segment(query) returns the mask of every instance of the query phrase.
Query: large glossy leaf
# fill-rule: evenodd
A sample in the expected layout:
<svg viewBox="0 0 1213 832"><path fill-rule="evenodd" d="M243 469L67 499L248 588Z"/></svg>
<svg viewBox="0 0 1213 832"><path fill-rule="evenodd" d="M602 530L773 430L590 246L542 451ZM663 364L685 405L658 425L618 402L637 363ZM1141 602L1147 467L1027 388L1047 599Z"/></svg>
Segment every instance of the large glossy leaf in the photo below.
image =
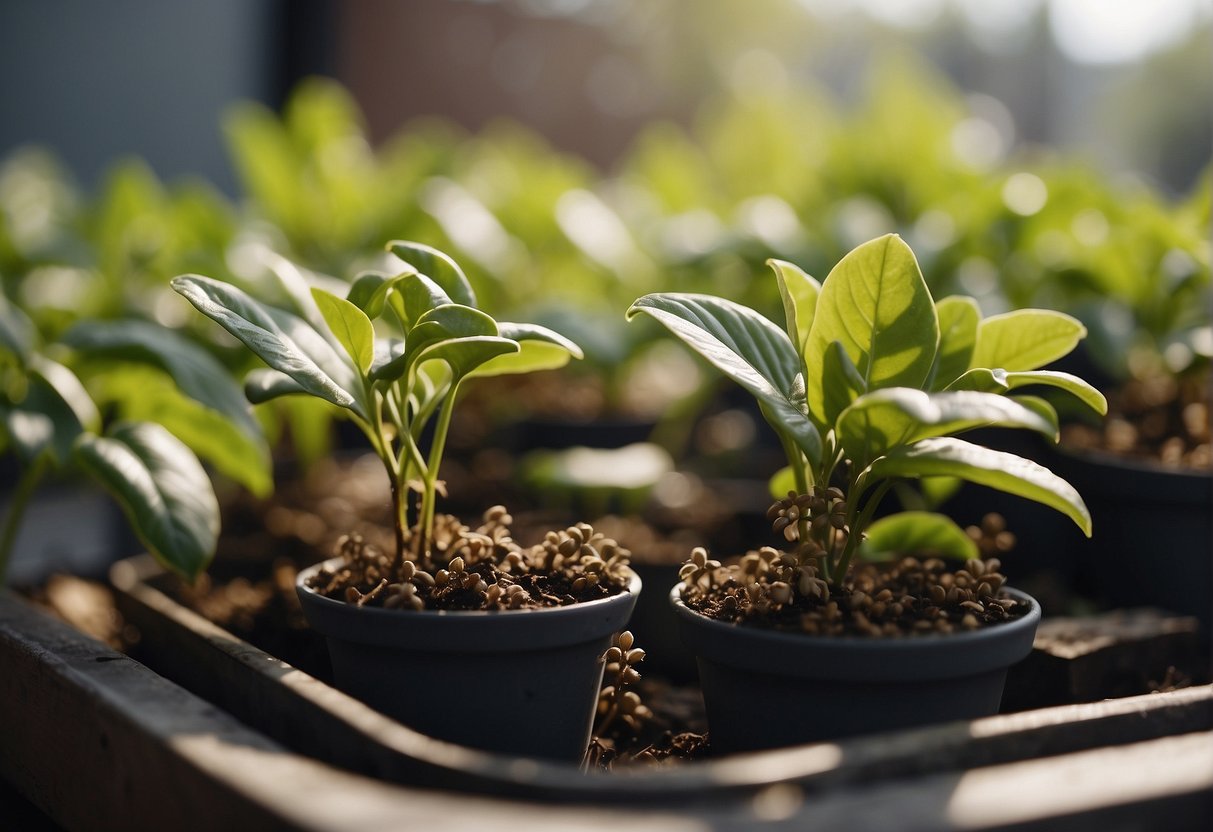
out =
<svg viewBox="0 0 1213 832"><path fill-rule="evenodd" d="M831 342L839 341L863 377L866 390L900 386L921 388L933 364L939 333L935 306L912 252L899 236L887 235L857 247L837 264L823 283L805 354L807 398L810 410L823 426L827 424L822 387L826 352Z"/></svg>
<svg viewBox="0 0 1213 832"><path fill-rule="evenodd" d="M647 295L637 300L627 312L628 319L643 312L654 317L682 341L757 398L778 422L781 430L794 440L816 468L822 452L820 433L809 419L801 393L803 381L800 356L786 333L753 310L727 300L705 295L671 293Z"/></svg>
<svg viewBox="0 0 1213 832"><path fill-rule="evenodd" d="M932 438L892 451L874 462L868 471L869 481L892 477L953 476L1040 502L1061 512L1072 519L1087 536L1091 536L1091 521L1089 511L1077 491L1067 482L1040 465L1013 454L993 450L954 438Z"/></svg>
<svg viewBox="0 0 1213 832"><path fill-rule="evenodd" d="M256 497L266 497L273 491L273 483L269 447L261 435L250 436L224 415L183 394L168 373L154 366L132 363L121 363L107 366L106 371L89 382L100 405L114 411L124 421L154 423L164 427L181 440L198 456L225 476L247 488Z"/></svg>
<svg viewBox="0 0 1213 832"><path fill-rule="evenodd" d="M312 294L328 328L334 335L361 373L366 374L370 369L374 356L374 328L369 317L355 304L320 289L313 289Z"/></svg>
<svg viewBox="0 0 1213 832"><path fill-rule="evenodd" d="M904 556L929 556L959 559L970 559L978 557L979 551L975 542L950 518L942 514L920 511L905 511L881 518L868 525L858 553L863 559L873 561L888 561Z"/></svg>
<svg viewBox="0 0 1213 832"><path fill-rule="evenodd" d="M58 463L64 464L70 457L75 440L84 430L95 428L99 421L95 406L73 374L39 356L32 356L31 361L36 365L41 364L46 374L34 371L29 374L24 395L20 402L6 405L0 402L0 420L17 454L28 464L48 450ZM58 377L58 388L45 376ZM59 373L54 368L62 369L66 376Z"/></svg>
<svg viewBox="0 0 1213 832"><path fill-rule="evenodd" d="M469 281L460 267L451 257L436 249L420 243L405 241L392 241L387 248L400 259L431 279L456 303L476 307L476 298Z"/></svg>
<svg viewBox="0 0 1213 832"><path fill-rule="evenodd" d="M1037 309L1021 309L987 318L979 324L976 343L968 368L1004 369L1009 372L1030 371L1048 364L1068 354L1086 334L1086 329L1080 321L1061 312Z"/></svg>
<svg viewBox="0 0 1213 832"><path fill-rule="evenodd" d="M789 262L777 259L768 259L767 264L775 273L785 315L787 334L802 355L807 342L821 288L820 283L797 266Z"/></svg>
<svg viewBox="0 0 1213 832"><path fill-rule="evenodd" d="M1073 395L1101 415L1107 414L1107 400L1101 392L1079 377L1065 372L1041 370L1020 372L1009 372L1003 369L978 368L969 370L949 385L947 390L973 390L985 392L1002 392L1030 386L1046 386L1063 390Z"/></svg>
<svg viewBox="0 0 1213 832"><path fill-rule="evenodd" d="M526 373L559 368L566 365L572 358L582 358L582 351L578 345L553 330L536 324L498 322L499 335L518 342L520 348L517 353L504 354L482 365L471 373L469 377L484 377Z"/></svg>
<svg viewBox="0 0 1213 832"><path fill-rule="evenodd" d="M64 334L63 342L91 356L109 356L149 363L166 371L185 394L229 420L251 439L260 440L262 431L241 391L240 387L221 363L203 349L172 330L140 320L118 321L81 321Z"/></svg>
<svg viewBox="0 0 1213 832"><path fill-rule="evenodd" d="M41 355L31 356L28 367L31 378L41 379L68 408L82 429L95 431L100 428L101 417L93 400L77 376L68 368Z"/></svg>
<svg viewBox="0 0 1213 832"><path fill-rule="evenodd" d="M191 581L206 568L214 553L219 529L219 508L210 481L198 460L183 443L162 427L149 423L119 423L105 436L83 434L77 442L75 456L79 464L114 494L139 538L162 564Z"/></svg>
<svg viewBox="0 0 1213 832"><path fill-rule="evenodd" d="M260 404L286 395L310 395L307 391L289 376L276 370L265 368L259 368L249 372L245 378L243 388L245 397L253 404Z"/></svg>
<svg viewBox="0 0 1213 832"><path fill-rule="evenodd" d="M380 317L386 302L392 296L406 329L411 329L421 315L437 306L453 302L447 293L430 278L410 270L394 276L376 272L369 272L361 274L352 285L347 299L359 307L372 319ZM393 290L403 296L403 301L392 295Z"/></svg>
<svg viewBox="0 0 1213 832"><path fill-rule="evenodd" d="M931 389L940 391L968 369L976 342L981 313L976 301L967 296L949 296L937 302L936 307L940 330L940 341L931 375Z"/></svg>
<svg viewBox="0 0 1213 832"><path fill-rule="evenodd" d="M303 321L280 311L273 313L236 287L199 275L186 275L173 278L172 286L206 316L216 321L271 367L289 376L310 393L339 406L352 407L356 404L355 396L342 386L316 359L334 368L333 354L321 354L320 346L328 343ZM280 321L287 324L299 338L311 330L310 347L315 357L283 330Z"/></svg>
<svg viewBox="0 0 1213 832"><path fill-rule="evenodd" d="M848 457L862 466L892 449L932 437L949 435L976 428L993 426L1032 429L1053 439L1057 425L1043 417L1034 409L994 393L962 392L928 393L910 388L885 388L861 396L841 414L838 420L838 434Z"/></svg>

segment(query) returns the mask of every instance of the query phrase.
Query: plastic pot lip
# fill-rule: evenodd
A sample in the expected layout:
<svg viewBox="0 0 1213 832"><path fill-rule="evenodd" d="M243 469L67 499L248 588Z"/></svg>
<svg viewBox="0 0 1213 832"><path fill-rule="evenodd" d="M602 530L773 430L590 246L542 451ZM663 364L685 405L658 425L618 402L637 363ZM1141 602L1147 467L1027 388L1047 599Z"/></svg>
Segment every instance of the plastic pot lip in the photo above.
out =
<svg viewBox="0 0 1213 832"><path fill-rule="evenodd" d="M1170 466L1145 458L1094 448L1081 448L1059 444L1052 447L1053 452L1070 464L1088 466L1102 473L1110 470L1113 476L1132 477L1135 489L1139 491L1143 488L1143 476L1153 483L1162 482L1177 484L1183 489L1202 488L1207 495L1213 482L1213 470Z"/></svg>
<svg viewBox="0 0 1213 832"><path fill-rule="evenodd" d="M1029 655L1042 611L1038 602L1026 593L1009 588L1004 590L1018 601L1029 603L1029 613L1010 621L972 631L901 638L871 638L856 636L816 636L758 628L711 619L687 607L681 598L681 582L670 589L669 600L675 612L684 644L701 658L714 663L756 673L823 680L893 682L954 678L992 671L1009 666Z"/></svg>
<svg viewBox="0 0 1213 832"><path fill-rule="evenodd" d="M304 583L322 569L338 565L343 558L337 557L313 565L299 572L296 579L296 591L310 626L327 636L357 643L425 650L428 643L439 643L442 649L488 652L528 650L541 646L559 646L579 643L623 629L641 590L641 580L631 569L627 590L612 596L566 606L516 610L473 610L435 611L391 610L378 607L361 607L323 596Z"/></svg>

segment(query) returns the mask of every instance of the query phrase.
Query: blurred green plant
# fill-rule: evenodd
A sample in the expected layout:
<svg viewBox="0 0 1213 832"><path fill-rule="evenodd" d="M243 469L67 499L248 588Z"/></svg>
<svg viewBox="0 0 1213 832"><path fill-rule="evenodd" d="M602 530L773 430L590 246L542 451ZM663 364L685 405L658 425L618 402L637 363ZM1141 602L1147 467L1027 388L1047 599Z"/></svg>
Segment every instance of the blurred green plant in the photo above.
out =
<svg viewBox="0 0 1213 832"><path fill-rule="evenodd" d="M31 320L0 293L0 450L16 455L20 470L0 532L0 584L3 579L26 507L42 478L52 470L70 468L84 472L113 494L140 540L164 566L192 581L213 558L219 527L219 507L209 478L191 449L158 422L108 418L109 407L125 401L143 406L164 391L146 386L141 373L132 384L126 368L113 367L93 374L92 381L103 383L108 393L100 406L73 370L51 357L59 347L41 341ZM165 360L184 365L184 356L173 353Z"/></svg>

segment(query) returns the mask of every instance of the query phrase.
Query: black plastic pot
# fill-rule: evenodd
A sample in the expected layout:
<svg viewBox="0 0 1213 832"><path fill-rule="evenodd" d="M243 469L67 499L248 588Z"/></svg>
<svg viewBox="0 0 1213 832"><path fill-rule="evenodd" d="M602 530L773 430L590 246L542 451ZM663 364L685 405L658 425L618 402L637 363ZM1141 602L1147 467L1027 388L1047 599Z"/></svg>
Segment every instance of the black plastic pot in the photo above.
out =
<svg viewBox="0 0 1213 832"><path fill-rule="evenodd" d="M1072 483L1084 497L1092 516L1093 538L1078 542L1080 585L1099 600L1113 606L1157 606L1175 612L1199 617L1207 630L1213 623L1213 472L1173 469L1108 453L1056 449L1048 465Z"/></svg>
<svg viewBox="0 0 1213 832"><path fill-rule="evenodd" d="M1013 621L970 632L895 639L807 636L719 622L694 612L682 603L680 584L669 593L685 646L696 655L708 718L710 743L714 754L728 754L781 747L953 720L970 719L997 714L1008 668L1030 654L1041 607L1027 594L1008 590L1017 600L1031 605L1028 614Z"/></svg>
<svg viewBox="0 0 1213 832"><path fill-rule="evenodd" d="M295 586L310 626L326 637L337 686L383 712L427 735L475 748L524 756L577 762L587 746L604 667L600 659L616 632L623 630L640 590L640 579L633 576L628 591L612 597L570 606L516 611L415 612L356 606L322 596L306 586L306 581L328 562L301 571Z"/></svg>

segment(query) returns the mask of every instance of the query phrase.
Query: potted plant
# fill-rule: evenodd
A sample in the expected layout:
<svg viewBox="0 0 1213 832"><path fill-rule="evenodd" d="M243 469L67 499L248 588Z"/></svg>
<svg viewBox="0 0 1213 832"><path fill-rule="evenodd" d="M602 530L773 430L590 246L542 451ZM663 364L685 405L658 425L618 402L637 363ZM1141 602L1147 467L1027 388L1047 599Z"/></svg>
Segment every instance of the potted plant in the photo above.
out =
<svg viewBox="0 0 1213 832"><path fill-rule="evenodd" d="M293 311L268 307L232 285L193 274L175 278L172 286L208 317L213 318L270 366L249 376L245 392L256 403L287 394L310 394L338 407L363 431L388 474L395 545L386 552L359 537L343 536L337 557L301 572L296 587L310 624L327 637L337 683L371 704L430 735L477 747L548 758L579 759L587 744L602 665L599 658L628 619L640 582L627 567L628 552L584 523L549 533L540 544L524 549L510 536L511 517L501 505L489 509L475 529L437 511L440 467L457 397L468 379L558 367L581 352L574 343L544 326L498 322L477 308L475 295L461 268L444 253L417 243L395 242L388 247L399 258L397 274L367 273L354 280L345 299L297 281L290 290Z"/></svg>
<svg viewBox="0 0 1213 832"><path fill-rule="evenodd" d="M767 514L787 548L763 547L726 568L698 548L683 568L684 583L670 591L684 642L697 656L715 752L728 753L954 718L976 717L997 711L1005 669L1030 651L1040 607L1029 596L1004 588L998 562L974 559L952 572L940 558L905 558L885 567L863 563L864 543L882 498L899 478L960 477L1043 503L1063 513L1090 535L1090 518L1081 497L1069 484L1036 463L955 438L954 433L991 426L1029 429L1056 440L1057 411L1042 399L1017 393L1031 384L1059 388L1102 413L1104 396L1076 375L1036 369L1071 351L1086 331L1067 314L1024 309L983 319L974 301L960 296L933 301L910 248L894 234L863 244L844 257L821 284L790 263L771 260L783 301L786 331L747 307L708 295L654 294L637 299L628 315L649 314L754 396L787 452L789 466L774 477L773 492L787 494ZM903 534L902 552L974 554L955 542L964 536L946 516L907 511L881 520L883 539Z"/></svg>

